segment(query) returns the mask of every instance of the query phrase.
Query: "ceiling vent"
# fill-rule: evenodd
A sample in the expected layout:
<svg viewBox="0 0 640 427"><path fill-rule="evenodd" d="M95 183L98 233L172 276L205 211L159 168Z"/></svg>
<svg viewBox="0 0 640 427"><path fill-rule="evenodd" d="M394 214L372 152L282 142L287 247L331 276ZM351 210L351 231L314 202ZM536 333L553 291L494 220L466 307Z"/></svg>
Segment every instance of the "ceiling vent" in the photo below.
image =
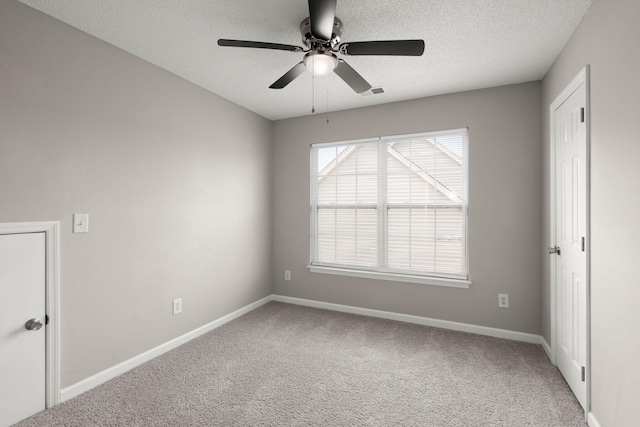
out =
<svg viewBox="0 0 640 427"><path fill-rule="evenodd" d="M384 92L383 88L379 87L374 87L376 88L371 88L371 89L362 93L361 95L365 96L374 95L383 94Z"/></svg>

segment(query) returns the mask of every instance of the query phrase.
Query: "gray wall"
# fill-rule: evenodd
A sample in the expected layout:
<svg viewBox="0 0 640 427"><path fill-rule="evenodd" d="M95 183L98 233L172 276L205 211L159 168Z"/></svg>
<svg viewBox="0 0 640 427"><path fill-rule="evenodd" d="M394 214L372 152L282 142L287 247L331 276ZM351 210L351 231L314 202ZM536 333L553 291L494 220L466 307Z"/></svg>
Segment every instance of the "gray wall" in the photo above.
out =
<svg viewBox="0 0 640 427"><path fill-rule="evenodd" d="M12 0L1 0L0 5L0 222L58 220L62 222L61 260L62 382L65 387L205 324L270 294L271 162L271 122L111 46ZM90 213L90 234L71 234L72 212ZM184 311L180 316L171 316L171 300L182 296Z"/></svg>
<svg viewBox="0 0 640 427"><path fill-rule="evenodd" d="M548 243L549 104L585 64L591 64L592 138L592 338L593 412L602 426L633 426L640 379L633 357L640 353L640 283L633 265L640 257L639 193L633 185L640 182L640 147L633 125L640 114L640 91L637 84L640 3L635 0L596 0L542 84L532 83L443 96L331 114L329 124L319 115L272 123L119 50L11 0L0 0L0 222L55 220L62 221L62 386L67 386L191 330L273 292L279 294L542 334L550 341L549 266L543 251ZM472 287L468 290L312 274L306 269L309 253L309 143L461 127L470 127L470 183L469 234ZM73 236L70 222L73 211L90 213L91 233ZM171 317L170 301L178 296L184 299L184 313ZM497 292L511 294L511 309L497 309ZM293 270L293 281L283 281L283 269Z"/></svg>
<svg viewBox="0 0 640 427"><path fill-rule="evenodd" d="M637 123L640 116L640 90L638 85L640 65L640 3L636 0L596 0L543 81L543 124L545 173L544 237L549 240L549 105L586 63L591 65L591 297L592 412L603 427L637 426L640 377L637 367L637 356L640 352L640 280L637 266L640 259L640 192L637 187L640 182L640 148ZM543 332L546 339L550 340L549 267L546 257L544 267Z"/></svg>
<svg viewBox="0 0 640 427"><path fill-rule="evenodd" d="M523 84L429 98L347 111L331 114L329 125L323 114L279 121L274 124L273 177L274 186L273 211L273 287L276 294L442 319L537 334L541 332L540 312L541 308L542 222L539 209L542 202L541 95L541 82ZM310 239L309 190L310 144L314 143L464 127L469 127L469 241L471 288L463 289L326 275L308 272ZM501 309L497 307L497 293L509 293L511 309ZM284 281L284 269L292 270L292 281Z"/></svg>

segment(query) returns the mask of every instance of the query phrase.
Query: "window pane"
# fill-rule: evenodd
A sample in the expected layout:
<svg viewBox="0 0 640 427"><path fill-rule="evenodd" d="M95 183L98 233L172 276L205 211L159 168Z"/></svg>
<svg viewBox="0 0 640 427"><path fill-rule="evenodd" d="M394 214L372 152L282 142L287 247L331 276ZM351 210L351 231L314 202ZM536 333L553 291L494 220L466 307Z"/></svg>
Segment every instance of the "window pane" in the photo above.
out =
<svg viewBox="0 0 640 427"><path fill-rule="evenodd" d="M445 273L458 274L463 274L466 270L465 260L466 254L464 235L464 218L462 208L458 209L438 209L436 217L438 222L438 226L436 238L437 264L437 271Z"/></svg>
<svg viewBox="0 0 640 427"><path fill-rule="evenodd" d="M378 240L377 209L346 209L324 208L318 210L317 222L318 252L318 261L322 263L334 263L347 265L375 267L378 263Z"/></svg>
<svg viewBox="0 0 640 427"><path fill-rule="evenodd" d="M336 183L337 203L355 203L356 199L356 175L337 175L335 178L337 182Z"/></svg>
<svg viewBox="0 0 640 427"><path fill-rule="evenodd" d="M356 185L357 191L356 203L363 204L376 204L378 200L378 178L376 174L358 174Z"/></svg>
<svg viewBox="0 0 640 427"><path fill-rule="evenodd" d="M356 264L362 266L368 266L375 267L378 263L378 218L377 209L357 209L357 253Z"/></svg>
<svg viewBox="0 0 640 427"><path fill-rule="evenodd" d="M411 210L411 219L412 235L410 248L411 250L411 262L410 269L418 271L432 272L436 272L436 259L435 261L436 248L434 236L436 231L436 217L434 209L424 209L416 208Z"/></svg>
<svg viewBox="0 0 640 427"><path fill-rule="evenodd" d="M339 162L340 156L347 148L347 146L335 146L331 147L317 147L317 167L318 175L321 176L329 174L333 172L337 166Z"/></svg>
<svg viewBox="0 0 640 427"><path fill-rule="evenodd" d="M316 233L317 239L317 261L324 263L335 263L336 257L335 245L336 225L335 209L319 209L317 212L317 229Z"/></svg>
<svg viewBox="0 0 640 427"><path fill-rule="evenodd" d="M410 213L409 209L390 209L388 212L388 224L387 229L388 241L387 245L388 259L388 266L393 269L410 270L410 238L411 234L410 217Z"/></svg>
<svg viewBox="0 0 640 427"><path fill-rule="evenodd" d="M466 267L464 263L465 251L463 235L464 221L462 209L430 208L393 208L388 210L388 266L393 269L454 274L463 274Z"/></svg>
<svg viewBox="0 0 640 427"><path fill-rule="evenodd" d="M388 210L388 249L389 255L388 264L392 269L428 272L435 272L435 214L433 209L409 208L397 208Z"/></svg>
<svg viewBox="0 0 640 427"><path fill-rule="evenodd" d="M428 275L467 278L466 239L467 168L466 160L467 130L457 131L437 132L371 141L312 146L312 154L318 174L312 177L312 205L314 216L315 251L311 262L384 271L398 271Z"/></svg>

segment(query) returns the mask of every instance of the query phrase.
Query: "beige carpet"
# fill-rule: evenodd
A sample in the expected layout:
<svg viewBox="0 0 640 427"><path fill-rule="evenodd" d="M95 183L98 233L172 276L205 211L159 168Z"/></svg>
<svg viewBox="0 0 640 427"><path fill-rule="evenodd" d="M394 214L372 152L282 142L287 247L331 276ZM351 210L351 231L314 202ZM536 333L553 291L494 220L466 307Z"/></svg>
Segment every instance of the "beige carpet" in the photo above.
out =
<svg viewBox="0 0 640 427"><path fill-rule="evenodd" d="M585 426L583 411L556 368L552 366L541 348L535 345L379 319L271 302L236 320L155 359L53 409L44 411L22 422L18 426L404 426L534 426L538 427Z"/></svg>

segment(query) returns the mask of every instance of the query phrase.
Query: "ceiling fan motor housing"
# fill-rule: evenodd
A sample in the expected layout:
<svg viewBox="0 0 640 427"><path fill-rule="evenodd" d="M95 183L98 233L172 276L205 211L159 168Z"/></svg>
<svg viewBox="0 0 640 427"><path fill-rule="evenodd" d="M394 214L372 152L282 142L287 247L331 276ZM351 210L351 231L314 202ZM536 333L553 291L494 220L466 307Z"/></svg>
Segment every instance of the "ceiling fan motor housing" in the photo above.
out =
<svg viewBox="0 0 640 427"><path fill-rule="evenodd" d="M300 29L303 44L309 49L313 51L323 52L330 51L340 43L343 28L343 24L338 18L334 18L331 40L324 40L318 39L312 35L310 19L308 16L300 25Z"/></svg>

